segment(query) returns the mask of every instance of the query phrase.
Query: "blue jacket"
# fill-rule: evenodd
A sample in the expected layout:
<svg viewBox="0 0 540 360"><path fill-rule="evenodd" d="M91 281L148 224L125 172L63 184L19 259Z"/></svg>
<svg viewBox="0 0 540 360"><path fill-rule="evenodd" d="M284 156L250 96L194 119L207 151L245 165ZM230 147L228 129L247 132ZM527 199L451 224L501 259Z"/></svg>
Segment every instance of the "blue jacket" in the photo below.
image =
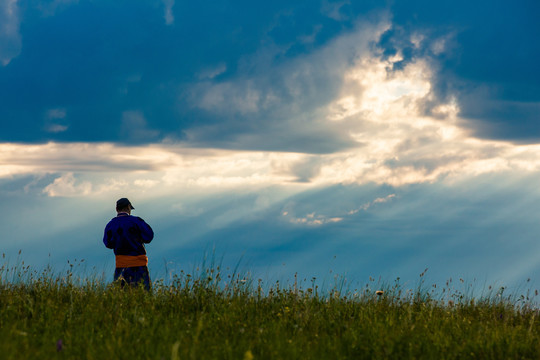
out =
<svg viewBox="0 0 540 360"><path fill-rule="evenodd" d="M106 247L114 250L114 255L127 255L131 256L146 255L144 243L150 243L154 236L152 228L141 218L124 213L120 213L107 224L105 228L103 241Z"/></svg>

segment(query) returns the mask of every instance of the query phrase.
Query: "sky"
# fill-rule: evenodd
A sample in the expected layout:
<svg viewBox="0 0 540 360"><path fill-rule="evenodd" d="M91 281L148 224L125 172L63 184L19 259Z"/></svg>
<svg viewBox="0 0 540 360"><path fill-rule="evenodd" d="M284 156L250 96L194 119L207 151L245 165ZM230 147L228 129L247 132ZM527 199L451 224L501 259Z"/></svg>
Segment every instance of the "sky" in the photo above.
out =
<svg viewBox="0 0 540 360"><path fill-rule="evenodd" d="M88 271L102 271L112 278L115 257L102 243L104 226L115 214L115 200L127 196L136 208L133 213L151 224L157 237L147 248L153 278L165 277L182 270L189 271L214 257L225 267L236 267L262 280L291 279L294 274L329 285L342 277L353 287L371 278L414 284L427 267L429 281L440 284L451 278L513 288L540 283L540 189L540 68L537 63L540 53L540 4L537 0L498 1L370 1L204 1L0 0L0 230L0 249L10 264L23 260L37 269L48 264L62 270L69 261L84 259Z"/></svg>

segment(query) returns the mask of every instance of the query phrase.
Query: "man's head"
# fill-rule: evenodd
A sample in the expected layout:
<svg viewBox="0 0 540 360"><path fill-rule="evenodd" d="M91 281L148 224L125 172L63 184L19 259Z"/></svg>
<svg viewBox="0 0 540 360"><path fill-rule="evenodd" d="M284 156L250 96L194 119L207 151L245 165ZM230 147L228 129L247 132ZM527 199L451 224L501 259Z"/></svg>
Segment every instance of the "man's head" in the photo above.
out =
<svg viewBox="0 0 540 360"><path fill-rule="evenodd" d="M122 212L131 213L131 210L134 209L134 208L131 203L127 198L122 198L116 201L116 211L118 212Z"/></svg>

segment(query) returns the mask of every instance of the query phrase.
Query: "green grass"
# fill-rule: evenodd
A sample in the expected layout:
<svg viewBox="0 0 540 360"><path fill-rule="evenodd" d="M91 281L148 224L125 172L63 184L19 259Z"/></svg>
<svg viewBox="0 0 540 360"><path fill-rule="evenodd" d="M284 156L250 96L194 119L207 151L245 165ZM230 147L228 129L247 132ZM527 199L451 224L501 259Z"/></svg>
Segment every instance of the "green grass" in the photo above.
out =
<svg viewBox="0 0 540 360"><path fill-rule="evenodd" d="M100 277L75 279L70 269L62 274L55 274L49 269L39 274L25 266L8 269L4 266L0 271L0 359L313 359L540 359L540 324L537 311L528 296L508 296L500 289L478 299L452 288L451 282L441 290L433 288L424 289L422 281L416 289L405 292L398 283L383 287L384 294L376 295L377 285L372 281L360 290L345 291L334 288L323 294L308 282L304 289L296 283L283 287L276 283L269 287L252 279L244 279L237 274L223 276L218 267L191 274L181 273L166 286L160 281L155 282L152 293L139 289L122 289L106 284Z"/></svg>

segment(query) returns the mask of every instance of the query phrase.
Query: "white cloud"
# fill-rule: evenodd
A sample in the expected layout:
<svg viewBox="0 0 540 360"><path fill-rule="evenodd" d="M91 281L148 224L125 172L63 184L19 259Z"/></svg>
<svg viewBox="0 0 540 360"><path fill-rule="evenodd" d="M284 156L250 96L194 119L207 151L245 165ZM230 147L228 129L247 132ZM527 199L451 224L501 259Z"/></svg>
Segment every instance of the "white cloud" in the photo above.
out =
<svg viewBox="0 0 540 360"><path fill-rule="evenodd" d="M330 223L334 223L339 222L343 220L343 218L339 217L328 218L323 215L319 215L316 217L312 214L308 214L307 216L299 218L293 218L289 219L290 222L295 224L299 224L311 226L318 226Z"/></svg>
<svg viewBox="0 0 540 360"><path fill-rule="evenodd" d="M422 43L425 39L425 35L420 33L413 33L410 38L411 43L413 44L415 48L420 48L420 47Z"/></svg>
<svg viewBox="0 0 540 360"><path fill-rule="evenodd" d="M57 12L57 11L67 7L72 4L76 4L80 1L76 0L54 0L50 1L43 1L39 2L36 6L41 12L44 16L54 16Z"/></svg>
<svg viewBox="0 0 540 360"><path fill-rule="evenodd" d="M430 49L434 55L439 55L450 50L448 49L450 48L455 44L453 44L455 36L455 33L451 33L444 36L434 39L432 43L430 45Z"/></svg>
<svg viewBox="0 0 540 360"><path fill-rule="evenodd" d="M20 25L19 8L16 0L0 0L0 62L3 66L7 66L11 61L14 58L18 56L21 50L22 44L21 36L19 31Z"/></svg>
<svg viewBox="0 0 540 360"><path fill-rule="evenodd" d="M6 66L15 58L19 55L22 49L22 37L20 32L21 14L21 7L18 0L0 0L0 64ZM60 9L79 2L77 0L55 0L51 1L40 1L36 3L22 5L23 9L29 5L33 6L45 16L53 16Z"/></svg>
<svg viewBox="0 0 540 360"><path fill-rule="evenodd" d="M46 122L45 129L48 132L54 133L58 133L67 131L69 127L65 123L64 118L65 120L68 111L64 108L54 108L48 110L45 115Z"/></svg>
<svg viewBox="0 0 540 360"><path fill-rule="evenodd" d="M317 214L316 212L312 212L298 217L293 214L292 211L291 205L289 205L289 209L281 213L282 217L287 221L293 224L309 226L320 226L328 224L341 222L345 219L340 216L329 216L322 214Z"/></svg>
<svg viewBox="0 0 540 360"><path fill-rule="evenodd" d="M199 73L198 77L202 80L212 79L219 75L223 73L227 70L227 67L225 63L221 63L213 67L212 67L205 69Z"/></svg>
<svg viewBox="0 0 540 360"><path fill-rule="evenodd" d="M164 18L167 25L173 25L174 23L174 15L172 9L174 5L175 1L173 0L163 0L164 6Z"/></svg>
<svg viewBox="0 0 540 360"><path fill-rule="evenodd" d="M50 184L44 188L43 192L52 197L75 197L88 196L92 191L92 186L90 182L84 181L78 183L73 173L67 173L57 178Z"/></svg>
<svg viewBox="0 0 540 360"><path fill-rule="evenodd" d="M395 194L391 194L387 196L382 198L377 198L372 202L375 203L384 203L389 201L394 198L395 198L396 195Z"/></svg>
<svg viewBox="0 0 540 360"><path fill-rule="evenodd" d="M101 182L100 182L98 186L93 189L93 194L105 194L114 192L116 193L124 191L125 189L132 188L130 183L129 183L124 179L120 176L116 177L106 178Z"/></svg>
<svg viewBox="0 0 540 360"><path fill-rule="evenodd" d="M361 211L366 211L374 205L377 204L385 203L390 201L397 196L395 195L397 194L391 194L384 197L380 197L375 199L375 200L365 203L359 207L354 209L347 212L347 215L352 215L357 213Z"/></svg>
<svg viewBox="0 0 540 360"><path fill-rule="evenodd" d="M163 167L176 154L151 147L122 147L107 143L56 143L52 143L34 145L5 143L0 145L0 177L22 176L32 174L61 173L67 172L86 173L99 173L114 172L123 173L148 171L156 167Z"/></svg>
<svg viewBox="0 0 540 360"><path fill-rule="evenodd" d="M53 108L55 109L50 109L48 110L46 115L47 119L62 119L66 117L67 112L65 108Z"/></svg>
<svg viewBox="0 0 540 360"><path fill-rule="evenodd" d="M151 179L138 179L134 181L134 185L144 188L151 188L157 186L159 183L159 181Z"/></svg>
<svg viewBox="0 0 540 360"><path fill-rule="evenodd" d="M68 128L68 126L59 124L51 124L47 126L46 129L49 132L56 133L65 132Z"/></svg>

